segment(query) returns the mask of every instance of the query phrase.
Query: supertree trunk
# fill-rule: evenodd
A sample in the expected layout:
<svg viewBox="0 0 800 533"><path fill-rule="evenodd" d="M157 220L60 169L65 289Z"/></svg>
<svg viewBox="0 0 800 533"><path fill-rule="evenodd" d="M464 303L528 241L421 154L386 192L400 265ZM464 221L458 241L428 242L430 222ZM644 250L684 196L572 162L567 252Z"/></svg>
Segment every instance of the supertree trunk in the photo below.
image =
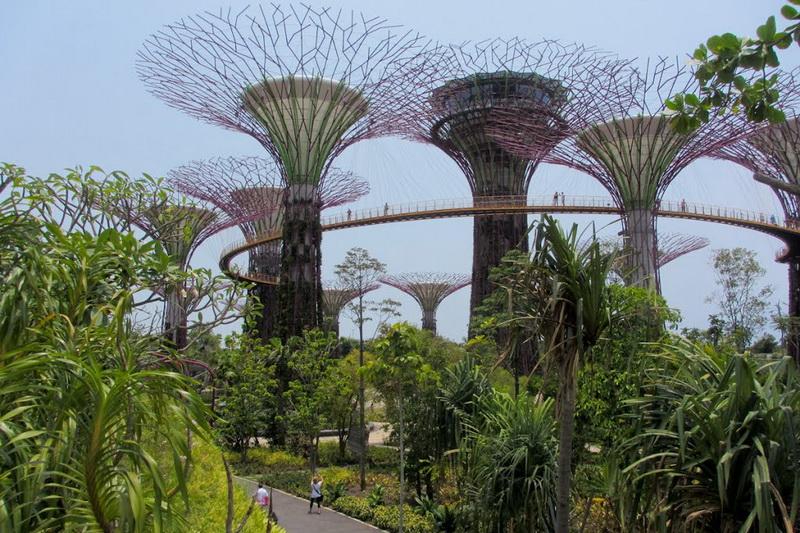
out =
<svg viewBox="0 0 800 533"><path fill-rule="evenodd" d="M629 211L624 219L626 237L629 241L626 247L626 256L627 268L624 276L627 284L658 291L658 271L656 263L657 253L655 219L650 209L637 208Z"/></svg>
<svg viewBox="0 0 800 533"><path fill-rule="evenodd" d="M305 184L293 185L288 188L286 197L281 270L281 281L278 292L278 307L288 312L279 313L278 322L278 333L284 339L294 336L302 335L304 330L319 328L322 321L322 290L320 278L321 264L321 243L320 206L315 187Z"/></svg>
<svg viewBox="0 0 800 533"><path fill-rule="evenodd" d="M435 310L423 310L422 321L422 329L436 333L436 314Z"/></svg>
<svg viewBox="0 0 800 533"><path fill-rule="evenodd" d="M489 279L490 271L501 264L502 259L510 250L517 249L524 253L529 252L529 245L525 237L527 229L527 221L524 216L510 215L506 216L495 215L491 216L479 216L474 218L473 237L473 256L472 287L470 303L470 308L473 310L482 305L485 298L495 291L496 287Z"/></svg>

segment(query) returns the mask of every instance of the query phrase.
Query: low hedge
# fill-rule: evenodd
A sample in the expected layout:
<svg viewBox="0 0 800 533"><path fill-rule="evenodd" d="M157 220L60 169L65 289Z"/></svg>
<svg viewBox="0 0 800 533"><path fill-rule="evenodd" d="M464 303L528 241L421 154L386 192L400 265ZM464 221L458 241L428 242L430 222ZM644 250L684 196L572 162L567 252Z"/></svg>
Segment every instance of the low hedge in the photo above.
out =
<svg viewBox="0 0 800 533"><path fill-rule="evenodd" d="M331 505L333 509L352 517L364 521L370 521L373 516L373 511L369 506L365 499L352 496L344 496L334 501Z"/></svg>
<svg viewBox="0 0 800 533"><path fill-rule="evenodd" d="M427 516L421 516L414 512L413 508L407 504L403 506L404 513L403 516L403 531L407 533L435 533L437 530L434 520ZM379 528L387 530L394 533L399 530L399 506L378 506L373 509L373 524Z"/></svg>

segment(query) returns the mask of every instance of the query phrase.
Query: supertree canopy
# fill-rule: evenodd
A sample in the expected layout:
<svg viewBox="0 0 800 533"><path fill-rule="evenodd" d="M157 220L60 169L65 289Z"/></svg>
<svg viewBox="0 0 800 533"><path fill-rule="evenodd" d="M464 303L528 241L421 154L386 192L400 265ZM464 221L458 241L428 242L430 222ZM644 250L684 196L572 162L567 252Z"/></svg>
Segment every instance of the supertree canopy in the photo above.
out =
<svg viewBox="0 0 800 533"><path fill-rule="evenodd" d="M256 157L229 157L197 161L178 167L170 172L168 181L176 190L214 205L230 216L242 221L239 226L249 242L263 236L278 234L282 231L284 190L279 167L270 160ZM275 334L275 319L278 313L277 300L277 282L280 264L280 241L270 241L250 250L249 261L250 277L272 282L259 284L251 290L251 295L258 297L263 309L255 324L261 338L266 340ZM318 191L321 210L357 200L370 189L365 181L355 178L352 173L330 169L326 180Z"/></svg>
<svg viewBox="0 0 800 533"><path fill-rule="evenodd" d="M164 194L159 190L142 190L140 194L121 196L112 199L104 198L98 207L111 213L127 226L133 225L139 228L150 238L159 241L166 251L181 270L186 270L194 252L207 238L230 227L248 220L247 216L236 217L212 205L192 202L172 194ZM185 288L167 288L165 292L165 304L163 328L167 339L177 349L183 349L187 343L187 296Z"/></svg>
<svg viewBox="0 0 800 533"><path fill-rule="evenodd" d="M422 328L436 333L436 311L443 300L449 295L470 284L470 276L463 274L431 273L408 273L388 276L380 279L381 283L387 284L400 290L414 298L418 303L422 311Z"/></svg>
<svg viewBox="0 0 800 533"><path fill-rule="evenodd" d="M279 296L282 311L280 328L284 337L300 334L307 327L317 327L321 321L320 236L318 192L333 159L355 141L392 133L396 117L408 101L405 78L418 76L416 59L427 43L413 32L398 32L384 20L336 10L274 5L235 13L203 14L181 20L149 38L139 55L137 66L140 76L155 96L201 120L250 135L262 144L280 167L288 189L284 198L283 244Z"/></svg>
<svg viewBox="0 0 800 533"><path fill-rule="evenodd" d="M710 239L700 236L675 233L669 233L658 235L658 247L657 268L660 268L669 263L685 255L706 247L710 244Z"/></svg>
<svg viewBox="0 0 800 533"><path fill-rule="evenodd" d="M673 131L664 101L677 92L687 92L694 79L686 69L662 59L641 69L634 69L616 79L608 96L594 100L594 105L584 108L577 125L579 129L562 142L545 157L546 162L569 166L586 173L598 180L609 192L623 212L623 231L631 250L629 268L637 285L658 289L655 212L663 194L676 175L691 162L710 153L748 131L748 127L739 115L715 116L691 135L681 135ZM538 124L509 119L520 128L519 134L498 134L498 140L508 149L520 154L535 152L524 144L527 130L536 132Z"/></svg>
<svg viewBox="0 0 800 533"><path fill-rule="evenodd" d="M587 48L550 42L529 43L519 39L496 40L450 47L447 54L440 54L437 72L447 80L443 83L434 78L415 80L413 101L416 107L399 120L405 121L408 138L437 146L456 162L467 179L476 204L497 203L499 197L507 197L504 202L524 204L530 180L539 162L570 130L569 124L579 107L575 103L588 94L603 95L602 86L622 65L615 57ZM499 265L504 254L515 248L527 251L527 217L523 214L494 214L474 217L471 312L494 290L489 281L489 270ZM530 126L526 142L529 151L522 156L507 150L495 140L495 135L504 131L513 136L517 130L513 117ZM594 86L592 93L583 89Z"/></svg>
<svg viewBox="0 0 800 533"><path fill-rule="evenodd" d="M337 282L329 282L323 290L323 314L327 328L329 322L329 331L333 331L339 337L339 319L341 312L347 304L349 302L358 296L362 296L371 291L380 287L377 284L369 286L360 295L358 290L352 288L348 288Z"/></svg>
<svg viewBox="0 0 800 533"><path fill-rule="evenodd" d="M680 257L708 246L710 242L709 238L678 233L660 233L658 237L656 265L658 269ZM617 276L627 284L632 285L631 274L628 270L629 264L625 256L630 252L626 248L628 240L618 236L601 240L601 245L605 250L617 250L620 254L612 269ZM590 241L585 242L587 246Z"/></svg>

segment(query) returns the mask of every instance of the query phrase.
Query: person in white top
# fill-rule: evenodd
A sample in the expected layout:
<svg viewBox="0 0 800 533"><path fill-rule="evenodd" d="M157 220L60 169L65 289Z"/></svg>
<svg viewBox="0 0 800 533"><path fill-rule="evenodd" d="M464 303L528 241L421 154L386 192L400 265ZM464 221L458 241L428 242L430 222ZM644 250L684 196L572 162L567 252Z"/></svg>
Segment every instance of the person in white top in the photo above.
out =
<svg viewBox="0 0 800 533"><path fill-rule="evenodd" d="M259 483L258 488L255 495L256 501L262 509L267 510L269 506L270 500L269 496L268 491L264 488L263 483Z"/></svg>
<svg viewBox="0 0 800 533"><path fill-rule="evenodd" d="M321 475L316 474L312 477L310 485L311 491L310 504L308 513L311 514L312 512L314 503L317 503L318 509L317 514L321 514L321 505L324 497L322 493L322 486L324 481Z"/></svg>

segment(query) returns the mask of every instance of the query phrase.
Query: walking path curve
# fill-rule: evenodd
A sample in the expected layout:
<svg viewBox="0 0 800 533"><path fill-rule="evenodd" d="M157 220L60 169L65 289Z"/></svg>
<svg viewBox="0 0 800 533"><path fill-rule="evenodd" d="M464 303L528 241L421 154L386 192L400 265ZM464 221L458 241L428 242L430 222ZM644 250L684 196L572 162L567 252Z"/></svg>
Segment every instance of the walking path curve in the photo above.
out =
<svg viewBox="0 0 800 533"><path fill-rule="evenodd" d="M272 493L273 503L273 509L278 518L278 524L289 533L377 533L384 531L375 527L332 510L323 506L321 514L316 514L316 506L312 515L308 513L309 501L278 490L273 489ZM248 495L252 496L256 491L257 483L245 478L235 476L236 481L245 489Z"/></svg>

